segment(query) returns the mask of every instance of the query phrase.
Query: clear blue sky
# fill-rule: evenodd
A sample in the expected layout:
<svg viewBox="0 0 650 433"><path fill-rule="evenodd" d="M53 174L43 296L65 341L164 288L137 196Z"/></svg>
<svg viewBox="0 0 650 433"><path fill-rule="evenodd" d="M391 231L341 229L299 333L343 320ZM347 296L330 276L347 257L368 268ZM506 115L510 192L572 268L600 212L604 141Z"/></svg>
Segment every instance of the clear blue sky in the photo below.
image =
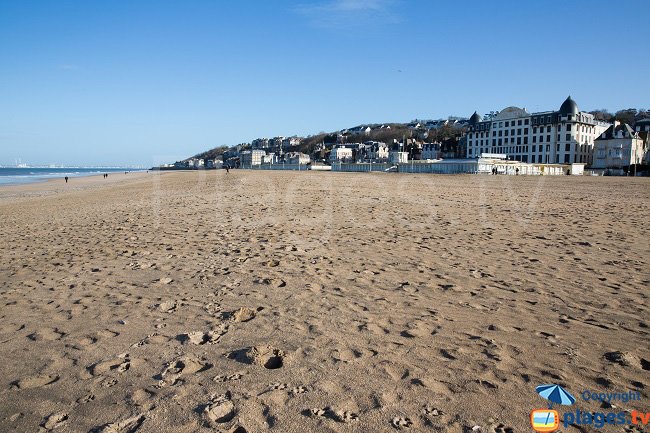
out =
<svg viewBox="0 0 650 433"><path fill-rule="evenodd" d="M583 109L650 108L650 49L650 1L630 1L407 1L403 0L235 1L126 1L0 0L0 164L11 164L18 158L27 163L105 164L151 164L183 158L218 145L231 145L261 137L315 134L369 122L404 121L488 112L514 104L535 111L557 109L569 93Z"/></svg>

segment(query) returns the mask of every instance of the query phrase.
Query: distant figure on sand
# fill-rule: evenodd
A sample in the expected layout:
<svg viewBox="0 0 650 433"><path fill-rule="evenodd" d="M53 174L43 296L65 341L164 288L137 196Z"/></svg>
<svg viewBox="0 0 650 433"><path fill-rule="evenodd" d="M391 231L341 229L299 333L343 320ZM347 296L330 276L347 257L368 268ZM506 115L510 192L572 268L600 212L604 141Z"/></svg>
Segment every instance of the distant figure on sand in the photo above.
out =
<svg viewBox="0 0 650 433"><path fill-rule="evenodd" d="M515 172L516 170L516 175L519 175L519 168L516 168Z"/></svg>
<svg viewBox="0 0 650 433"><path fill-rule="evenodd" d="M226 171L228 175L229 173L229 168L230 167L226 166Z"/></svg>
<svg viewBox="0 0 650 433"><path fill-rule="evenodd" d="M66 177L64 178L66 183L68 183L68 176L64 176Z"/></svg>

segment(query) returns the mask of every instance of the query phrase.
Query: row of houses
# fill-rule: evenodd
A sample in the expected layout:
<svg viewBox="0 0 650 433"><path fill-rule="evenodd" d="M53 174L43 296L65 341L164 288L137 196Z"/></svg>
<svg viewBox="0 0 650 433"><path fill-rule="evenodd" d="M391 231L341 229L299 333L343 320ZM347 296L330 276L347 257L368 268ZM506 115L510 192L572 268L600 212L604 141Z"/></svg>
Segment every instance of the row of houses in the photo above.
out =
<svg viewBox="0 0 650 433"><path fill-rule="evenodd" d="M260 138L234 146L223 154L223 164L232 167L248 167L283 164L307 165L313 161L329 163L384 163L397 164L415 161L436 161L452 159L478 160L485 155L503 155L503 160L531 164L581 164L593 170L623 171L632 166L649 162L650 119L639 120L633 126L616 122L612 124L597 120L591 113L580 111L576 102L569 96L557 110L529 113L526 109L512 106L499 111L493 111L482 117L476 112L469 118L451 118L436 120L416 120L405 125L410 132L389 143L367 139L372 131L392 129L389 124L367 124L341 130L325 138L310 156L296 151L303 140L299 136L286 137ZM173 164L175 168L216 168L222 161L193 158ZM430 134L433 129L452 128L441 133ZM435 141L431 137L447 137L451 134L455 136ZM375 136L395 136L395 133Z"/></svg>
<svg viewBox="0 0 650 433"><path fill-rule="evenodd" d="M280 136L272 138L258 138L254 140L250 143L250 149L259 149L277 151L284 151L293 147L299 146L303 138L295 136L289 137Z"/></svg>

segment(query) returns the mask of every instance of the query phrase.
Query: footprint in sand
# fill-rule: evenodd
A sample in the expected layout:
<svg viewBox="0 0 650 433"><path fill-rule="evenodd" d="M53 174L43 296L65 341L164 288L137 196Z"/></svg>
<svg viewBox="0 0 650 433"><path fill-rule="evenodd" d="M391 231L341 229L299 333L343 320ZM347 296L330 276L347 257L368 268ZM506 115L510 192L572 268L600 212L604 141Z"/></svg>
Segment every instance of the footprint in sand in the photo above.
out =
<svg viewBox="0 0 650 433"><path fill-rule="evenodd" d="M93 430L99 433L132 433L136 432L145 420L145 415L137 415L122 421L107 424L97 429Z"/></svg>
<svg viewBox="0 0 650 433"><path fill-rule="evenodd" d="M153 333L136 343L130 346L133 348L141 347L148 344L162 344L167 343L170 339L169 337L161 335L157 333Z"/></svg>
<svg viewBox="0 0 650 433"><path fill-rule="evenodd" d="M283 390L287 389L289 385L285 383L274 383L270 385L270 390Z"/></svg>
<svg viewBox="0 0 650 433"><path fill-rule="evenodd" d="M173 313L177 308L177 302L172 300L173 301L166 301L156 305L153 307L158 309L158 311L165 313Z"/></svg>
<svg viewBox="0 0 650 433"><path fill-rule="evenodd" d="M262 278L264 279L255 280L255 282L259 284L263 284L278 288L285 287L287 283L283 280L278 278Z"/></svg>
<svg viewBox="0 0 650 433"><path fill-rule="evenodd" d="M514 433L514 429L511 427L506 426L503 424L499 424L493 428L494 433Z"/></svg>
<svg viewBox="0 0 650 433"><path fill-rule="evenodd" d="M189 343L197 345L210 344L216 344L219 340L227 331L223 330L221 331L210 331L206 332L200 331L196 331L180 335L176 338L181 341L185 344Z"/></svg>
<svg viewBox="0 0 650 433"><path fill-rule="evenodd" d="M141 359L133 358L132 359L128 353L117 356L118 357L98 362L87 368L90 373L94 376L101 375L108 372L114 371L122 373L127 371L133 367L141 365L147 362Z"/></svg>
<svg viewBox="0 0 650 433"><path fill-rule="evenodd" d="M246 307L242 307L236 311L232 313L232 317L233 321L238 322L246 322L252 320L256 315L256 310Z"/></svg>
<svg viewBox="0 0 650 433"><path fill-rule="evenodd" d="M104 388L109 388L117 384L118 382L116 379L112 378L105 378L100 382L100 386Z"/></svg>
<svg viewBox="0 0 650 433"><path fill-rule="evenodd" d="M39 330L27 336L30 340L35 341L53 341L61 339L65 334L56 328L44 328Z"/></svg>
<svg viewBox="0 0 650 433"><path fill-rule="evenodd" d="M212 367L212 364L193 356L183 356L170 362L158 376L155 377L159 379L158 387L160 387L179 384L182 376L186 376L198 373L206 370Z"/></svg>
<svg viewBox="0 0 650 433"><path fill-rule="evenodd" d="M30 389L44 386L55 382L59 379L59 375L37 375L23 378L15 381L11 384L12 388L19 389Z"/></svg>
<svg viewBox="0 0 650 433"><path fill-rule="evenodd" d="M76 403L79 404L85 404L95 400L95 395L91 394L89 394L76 400Z"/></svg>
<svg viewBox="0 0 650 433"><path fill-rule="evenodd" d="M413 424L413 422L407 417L394 417L391 422L392 426L398 429L410 428Z"/></svg>
<svg viewBox="0 0 650 433"><path fill-rule="evenodd" d="M440 410L432 406L425 406L423 410L423 411L425 415L434 416L439 416L443 414L444 413Z"/></svg>
<svg viewBox="0 0 650 433"><path fill-rule="evenodd" d="M209 403L204 408L202 412L205 419L212 424L217 424L229 422L234 418L236 411L235 407L231 399L231 395L228 391L226 394L213 397Z"/></svg>
<svg viewBox="0 0 650 433"><path fill-rule="evenodd" d="M277 369L282 368L286 360L286 356L284 352L271 346L258 346L253 348L244 349L233 352L227 356L231 359L235 359L241 362L262 366L267 369Z"/></svg>
<svg viewBox="0 0 650 433"><path fill-rule="evenodd" d="M46 430L52 430L62 426L66 422L68 418L68 414L61 412L59 413L54 413L50 415L41 423L41 427L42 427Z"/></svg>
<svg viewBox="0 0 650 433"><path fill-rule="evenodd" d="M98 332L97 333L98 336L104 338L113 338L118 336L119 334L119 332L114 331L107 329L105 329Z"/></svg>
<svg viewBox="0 0 650 433"><path fill-rule="evenodd" d="M240 380L243 376L245 373L241 372L239 373L235 373L231 375L219 375L214 377L213 380L215 382L223 382Z"/></svg>
<svg viewBox="0 0 650 433"><path fill-rule="evenodd" d="M77 340L73 347L79 350L96 343L98 340L97 338L90 336L84 336Z"/></svg>
<svg viewBox="0 0 650 433"><path fill-rule="evenodd" d="M359 418L357 414L352 412L347 411L335 410L330 407L323 408L314 408L306 411L310 416L317 417L321 417L331 419L335 421L344 423L358 421Z"/></svg>
<svg viewBox="0 0 650 433"><path fill-rule="evenodd" d="M157 394L152 391L145 389L139 389L130 394L130 401L137 405L141 405L146 402L153 398Z"/></svg>
<svg viewBox="0 0 650 433"><path fill-rule="evenodd" d="M307 393L308 391L309 390L305 387L303 386L298 386L291 389L288 394L294 396L298 395L299 394Z"/></svg>

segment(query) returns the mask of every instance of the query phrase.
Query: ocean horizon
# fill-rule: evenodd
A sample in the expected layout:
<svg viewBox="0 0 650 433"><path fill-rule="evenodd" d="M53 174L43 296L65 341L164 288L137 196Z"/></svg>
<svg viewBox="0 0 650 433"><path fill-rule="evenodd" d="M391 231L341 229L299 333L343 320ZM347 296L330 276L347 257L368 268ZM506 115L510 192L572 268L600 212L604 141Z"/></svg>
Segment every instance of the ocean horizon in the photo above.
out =
<svg viewBox="0 0 650 433"><path fill-rule="evenodd" d="M0 186L4 185L25 184L44 181L56 178L89 176L107 173L142 171L144 169L138 168L98 167L59 167L55 168L45 167L0 167Z"/></svg>

